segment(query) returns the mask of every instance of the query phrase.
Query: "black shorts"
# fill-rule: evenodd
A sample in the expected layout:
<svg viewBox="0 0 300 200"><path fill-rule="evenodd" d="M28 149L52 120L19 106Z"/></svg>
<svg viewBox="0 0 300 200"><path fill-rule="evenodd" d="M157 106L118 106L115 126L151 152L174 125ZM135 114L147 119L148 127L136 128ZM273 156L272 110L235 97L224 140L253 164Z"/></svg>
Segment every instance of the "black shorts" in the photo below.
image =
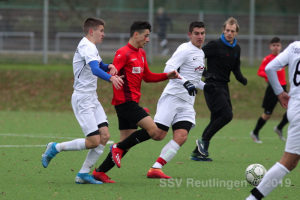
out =
<svg viewBox="0 0 300 200"><path fill-rule="evenodd" d="M139 106L139 104L134 101L129 101L131 102L126 102L122 104L114 106L117 114L119 125L119 130L136 129L138 128L137 123L141 120L149 115L143 108Z"/></svg>
<svg viewBox="0 0 300 200"><path fill-rule="evenodd" d="M188 131L186 132L189 132L193 125L194 124L188 121L178 121L180 122L176 122L175 125L174 123L172 127L173 131L179 129L183 129Z"/></svg>
<svg viewBox="0 0 300 200"><path fill-rule="evenodd" d="M194 124L188 121L180 121L178 122L177 122L174 124L172 126L173 131L180 129L183 129L188 131L189 132L193 125ZM156 122L156 124L158 128L167 132L168 132L169 128L169 127L162 124Z"/></svg>
<svg viewBox="0 0 300 200"><path fill-rule="evenodd" d="M271 115L278 101L278 97L277 96L274 92L270 84L269 83L266 89L263 101L262 106L264 109L264 113L270 115ZM286 91L286 85L285 85L281 87L284 89L282 90Z"/></svg>

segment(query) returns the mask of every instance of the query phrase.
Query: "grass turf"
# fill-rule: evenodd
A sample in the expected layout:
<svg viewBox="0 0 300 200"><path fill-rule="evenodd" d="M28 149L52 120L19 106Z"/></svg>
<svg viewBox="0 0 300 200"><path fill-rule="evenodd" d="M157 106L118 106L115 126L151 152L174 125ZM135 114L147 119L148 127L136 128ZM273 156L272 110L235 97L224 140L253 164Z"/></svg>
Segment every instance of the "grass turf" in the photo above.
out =
<svg viewBox="0 0 300 200"><path fill-rule="evenodd" d="M279 140L273 129L277 122L270 120L261 131L261 139L264 144L256 144L250 139L249 134L255 124L255 120L234 119L215 136L211 143L210 152L213 162L196 162L189 159L190 153L195 147L195 141L201 134L208 122L206 118L198 118L196 127L191 131L188 139L171 162L162 169L166 174L172 176L174 180L147 179L146 175L147 171L154 163L164 145L171 139L172 133L170 132L165 140L158 142L151 140L133 147L122 161L121 169L114 168L108 174L117 184L89 185L76 185L74 179L85 158L87 151L73 152L62 152L53 159L46 170L41 166L41 156L45 149L45 145L51 141L61 142L83 137L81 130L72 112L57 113L53 112L32 112L0 111L0 140L1 180L0 195L1 199L131 199L245 199L253 187L245 183L244 172L247 166L253 163L260 163L268 169L281 158L284 148L284 142ZM299 167L286 176L282 184L270 194L268 199L285 199L294 200L299 199L300 172ZM117 120L115 115L109 115L111 140L118 141L119 135L117 128ZM107 147L95 166L101 163L108 153ZM286 135L286 126L283 133Z"/></svg>
<svg viewBox="0 0 300 200"><path fill-rule="evenodd" d="M121 169L113 169L107 174L118 183L99 185L76 185L74 179L85 158L87 151L61 153L52 161L47 169L43 168L40 160L46 144L51 141L61 142L83 137L81 130L71 110L70 100L72 92L73 78L71 65L59 65L19 64L7 65L1 62L0 69L0 139L1 182L0 193L0 199L149 199L245 199L252 187L244 183L244 171L249 164L256 163L262 164L268 169L281 157L284 147L284 143L280 141L272 130L285 111L278 104L271 119L265 126L261 132L261 139L265 142L260 145L252 142L249 135L262 111L261 104L266 84L263 79L256 75L257 68L242 65L242 71L248 80L248 84L245 88L232 77L229 85L231 93L234 115L233 121L219 132L212 141L210 153L214 161L210 163L197 162L189 160L190 153L195 147L195 141L201 134L208 122L208 110L201 90L196 100L195 108L198 116L196 128L191 131L188 141L180 150L174 159L163 168L165 173L173 177L175 181L163 181L145 178L147 171L153 164L159 155L162 148L171 138L171 132L164 141L158 142L150 140L131 149L123 160ZM284 179L283 184L270 194L269 199L298 199L300 194L299 189L299 167ZM98 85L98 92L100 101L108 114L110 124L111 140L118 141L119 133L113 107L110 105L111 95L111 85L99 80ZM141 105L149 107L152 115L154 114L158 98L167 82L151 84L143 83ZM149 66L153 72L162 72L165 60L160 60ZM108 153L108 147L97 163L97 167L101 163Z"/></svg>
<svg viewBox="0 0 300 200"><path fill-rule="evenodd" d="M50 112L73 112L70 103L73 87L73 74L71 64L65 65L51 65L29 64L13 64L9 65L0 63L0 110L21 111ZM248 80L247 86L244 86L237 81L233 75L229 84L231 99L233 107L234 117L238 118L249 119L257 118L262 114L263 110L261 106L267 84L262 78L257 76L257 68L247 66L243 61L241 69L244 75ZM154 113L156 108L157 102L167 82L167 81L156 83L142 83L141 94L141 106L146 106ZM115 110L111 104L112 94L111 84L102 80L98 80L98 93L99 99L107 114L115 114ZM200 89L196 99L195 108L198 117L208 117L209 112L204 97L203 93ZM163 71L165 60L157 60L149 66L154 73L159 73ZM277 105L272 115L272 119L280 119L285 111L281 106ZM111 61L108 59L104 59L107 63Z"/></svg>

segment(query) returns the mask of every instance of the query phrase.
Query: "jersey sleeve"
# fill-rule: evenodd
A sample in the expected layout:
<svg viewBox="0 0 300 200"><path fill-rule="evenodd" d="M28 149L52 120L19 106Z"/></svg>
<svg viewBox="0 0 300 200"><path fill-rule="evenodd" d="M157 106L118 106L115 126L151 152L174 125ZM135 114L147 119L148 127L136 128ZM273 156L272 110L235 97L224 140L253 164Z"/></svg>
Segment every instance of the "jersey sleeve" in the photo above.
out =
<svg viewBox="0 0 300 200"><path fill-rule="evenodd" d="M91 45L86 45L83 49L83 51L82 51L84 54L84 58L86 62L86 63L90 63L92 61L98 61L100 64L101 60L102 62L101 57L99 61L98 55L98 51L96 47Z"/></svg>
<svg viewBox="0 0 300 200"><path fill-rule="evenodd" d="M186 59L188 56L186 55L188 51L176 51L170 59L166 62L166 66L164 70L165 74L166 73L176 70L176 71L180 71L180 66L182 66L186 60ZM172 80L178 83L183 85L187 80L186 78L181 75L180 74L181 79L174 79Z"/></svg>
<svg viewBox="0 0 300 200"><path fill-rule="evenodd" d="M118 71L119 73L120 71L124 66L126 64L127 58L124 52L122 52L118 50L115 55L113 62L113 64L116 68Z"/></svg>
<svg viewBox="0 0 300 200"><path fill-rule="evenodd" d="M204 85L207 83L204 83L201 79L199 83L196 87L197 88L198 88L202 90L204 90Z"/></svg>
<svg viewBox="0 0 300 200"><path fill-rule="evenodd" d="M281 64L282 65L280 69L289 64L289 54L292 50L293 49L292 45L293 43L291 44L281 53L276 57Z"/></svg>
<svg viewBox="0 0 300 200"><path fill-rule="evenodd" d="M281 87L277 74L277 70L281 69L283 66L278 58L279 56L279 55L274 59L266 66L265 70L268 77L270 83L273 89L275 94L278 95L283 92L283 88Z"/></svg>
<svg viewBox="0 0 300 200"><path fill-rule="evenodd" d="M237 54L235 58L235 63L234 67L232 71L236 79L237 80L242 83L244 78L244 77L241 71L240 65L241 63L240 58L240 54L241 50L239 45L237 43L236 48L237 48L236 53Z"/></svg>
<svg viewBox="0 0 300 200"><path fill-rule="evenodd" d="M187 52L189 51L180 50L182 51L176 51L173 55L166 63L166 65L170 66L174 68L174 70L176 70L181 66L183 65L187 57Z"/></svg>
<svg viewBox="0 0 300 200"><path fill-rule="evenodd" d="M236 80L239 80L237 81L242 82L244 78L244 77L241 71L240 66L239 64L238 67L237 65L233 71L234 76L235 75Z"/></svg>
<svg viewBox="0 0 300 200"><path fill-rule="evenodd" d="M144 72L143 76L143 80L146 82L158 82L163 81L168 79L167 74L168 73L155 73L151 72L148 66L147 60L145 58ZM143 57L146 58L146 57L147 56Z"/></svg>
<svg viewBox="0 0 300 200"><path fill-rule="evenodd" d="M111 75L108 74L100 68L98 67L99 65L98 61L92 61L90 62L89 63L89 64L91 68L93 75L94 75L100 78L109 82L110 82Z"/></svg>
<svg viewBox="0 0 300 200"><path fill-rule="evenodd" d="M108 64L107 64L102 61L99 63L100 70L101 69L106 72L109 71L108 66L110 65Z"/></svg>
<svg viewBox="0 0 300 200"><path fill-rule="evenodd" d="M266 69L265 69L269 79L269 81L273 89L275 94L278 95L283 92L283 90L281 86L278 78L277 71L283 68L287 65L289 64L289 54L292 50L292 45L290 44L287 48L274 59L266 66Z"/></svg>
<svg viewBox="0 0 300 200"><path fill-rule="evenodd" d="M265 68L268 63L269 63L269 59L266 57L265 57L262 62L259 68L257 73L258 75L259 76L265 78L266 81L268 81L267 74L265 72Z"/></svg>
<svg viewBox="0 0 300 200"><path fill-rule="evenodd" d="M164 68L164 73L168 73L175 70L178 71L176 67L175 69L174 67L170 65L166 65L165 70ZM181 75L180 76L181 79L173 79L173 81L183 85L187 80L186 78Z"/></svg>

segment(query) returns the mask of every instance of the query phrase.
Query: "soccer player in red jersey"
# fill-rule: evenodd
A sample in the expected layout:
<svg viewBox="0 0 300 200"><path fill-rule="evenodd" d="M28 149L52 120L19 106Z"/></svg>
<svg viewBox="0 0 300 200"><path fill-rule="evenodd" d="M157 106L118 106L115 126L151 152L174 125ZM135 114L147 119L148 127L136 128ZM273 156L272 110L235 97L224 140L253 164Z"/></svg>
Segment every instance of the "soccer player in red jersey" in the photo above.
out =
<svg viewBox="0 0 300 200"><path fill-rule="evenodd" d="M94 170L93 174L95 178L105 183L114 183L105 173L115 166L115 162L119 168L120 166L120 159L126 154L128 149L136 144L147 140L151 138L155 140L159 140L163 139L159 134L159 129L153 120L145 110L138 104L141 96L141 83L143 79L146 82L158 82L170 79L180 78L178 72L174 70L167 73L152 73L149 69L146 58L146 54L143 48L150 41L149 36L151 29L151 25L146 21L136 21L131 25L130 32L130 38L128 44L116 51L113 63L117 70L119 76L124 76L123 79L124 83L120 91L113 87L113 96L112 103L115 107L116 112L118 117L120 134L120 140L124 142L118 144L119 148L115 148L117 144L111 145L111 151L99 168ZM120 151L114 154L115 150L119 150ZM142 129L137 130L138 126Z"/></svg>
<svg viewBox="0 0 300 200"><path fill-rule="evenodd" d="M282 47L281 44L280 38L276 37L275 37L271 39L269 47L271 54L265 57L262 62L258 70L258 76L259 76L263 77L268 84L263 101L262 107L264 108L264 112L260 118L258 120L254 130L250 132L250 135L254 142L258 143L262 143L262 142L259 138L259 132L261 128L265 125L266 121L270 118L275 107L278 101L278 97L275 94L268 80L267 75L265 71L265 68L269 62L273 60L280 52ZM285 113L280 123L275 128L274 126L274 131L278 134L279 138L283 141L285 141L285 139L282 133L282 130L284 126L288 123L287 114L288 113ZM277 71L277 75L280 83L284 90L285 92L286 90L286 81L285 68L280 69L282 70Z"/></svg>

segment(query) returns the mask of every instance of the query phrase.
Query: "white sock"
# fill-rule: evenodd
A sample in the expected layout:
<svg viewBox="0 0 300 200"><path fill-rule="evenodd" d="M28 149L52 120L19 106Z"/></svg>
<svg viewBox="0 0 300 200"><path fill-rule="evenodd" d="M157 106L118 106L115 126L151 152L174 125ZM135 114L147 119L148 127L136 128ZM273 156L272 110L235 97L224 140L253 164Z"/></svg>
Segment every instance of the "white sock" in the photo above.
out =
<svg viewBox="0 0 300 200"><path fill-rule="evenodd" d="M281 182L284 176L290 172L286 167L278 162L269 169L270 170L266 173L261 182L257 187L257 188L263 195L265 197L277 187Z"/></svg>
<svg viewBox="0 0 300 200"><path fill-rule="evenodd" d="M89 173L91 168L92 168L97 161L101 154L102 154L105 147L101 143L99 146L93 149L90 149L84 162L80 171L78 172L81 173Z"/></svg>
<svg viewBox="0 0 300 200"><path fill-rule="evenodd" d="M246 199L247 200L258 200L252 195L253 194L249 195Z"/></svg>
<svg viewBox="0 0 300 200"><path fill-rule="evenodd" d="M169 141L170 142L166 144L162 150L160 155L159 157L152 167L161 169L163 165L164 165L172 159L174 158L177 153L177 152L180 148L180 144L179 146L173 139Z"/></svg>
<svg viewBox="0 0 300 200"><path fill-rule="evenodd" d="M78 151L86 149L85 144L85 139L81 138L80 139L76 139L71 141L59 143L56 145L56 149L58 152L65 151Z"/></svg>

